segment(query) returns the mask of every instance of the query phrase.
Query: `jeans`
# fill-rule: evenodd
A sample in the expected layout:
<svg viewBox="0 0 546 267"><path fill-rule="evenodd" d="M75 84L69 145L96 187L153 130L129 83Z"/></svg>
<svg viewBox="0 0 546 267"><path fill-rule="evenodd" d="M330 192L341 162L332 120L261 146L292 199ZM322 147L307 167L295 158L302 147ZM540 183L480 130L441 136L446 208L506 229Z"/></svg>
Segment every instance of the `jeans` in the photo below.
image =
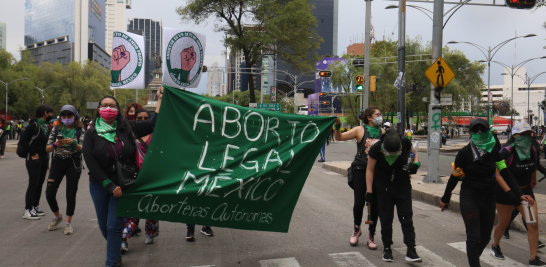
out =
<svg viewBox="0 0 546 267"><path fill-rule="evenodd" d="M365 195L367 191L366 182L366 168L358 169L354 168L353 171L354 176L353 180L354 194L354 201L353 210L354 224L360 226L362 222L363 212L365 205ZM378 208L377 197L372 202L370 207L371 211L371 219L374 223L369 225L368 230L370 231L370 235L373 236L375 233L378 221L379 213ZM375 190L372 196L376 197Z"/></svg>
<svg viewBox="0 0 546 267"><path fill-rule="evenodd" d="M118 199L104 190L101 183L95 183L91 182L89 186L90 188L90 193L94 204L100 230L107 243L107 250L106 265L111 265L115 266L119 255L122 241L123 225L123 217L117 217L116 212L118 203Z"/></svg>
<svg viewBox="0 0 546 267"><path fill-rule="evenodd" d="M29 181L26 193L25 200L25 209L32 209L33 205L34 207L39 206L39 202L41 197L42 190L46 175L48 167L48 159L45 155L35 160L31 159L26 161L26 166L29 177Z"/></svg>
<svg viewBox="0 0 546 267"><path fill-rule="evenodd" d="M480 195L479 192L461 192L460 199L460 209L465 224L467 239L466 244L466 248L468 260L471 267L481 266L479 258L489 243L494 223L496 206L495 197Z"/></svg>
<svg viewBox="0 0 546 267"><path fill-rule="evenodd" d="M6 135L2 137L0 137L0 156L3 156L4 155L7 139L7 135Z"/></svg>
<svg viewBox="0 0 546 267"><path fill-rule="evenodd" d="M46 191L46 199L52 211L55 212L59 211L59 207L56 198L57 191L65 175L66 175L66 200L67 202L66 215L73 217L76 203L76 195L78 188L79 179L80 179L82 163L80 158L62 158L54 156L51 165Z"/></svg>
<svg viewBox="0 0 546 267"><path fill-rule="evenodd" d="M384 247L390 247L392 244L392 232L393 234L392 226L394 215L394 207L396 207L398 218L402 229L404 242L409 249L415 247L415 231L412 218L413 214L412 205L412 199L411 194L399 194L395 191L382 191L376 190L377 198L379 209L379 217L381 221L381 236Z"/></svg>

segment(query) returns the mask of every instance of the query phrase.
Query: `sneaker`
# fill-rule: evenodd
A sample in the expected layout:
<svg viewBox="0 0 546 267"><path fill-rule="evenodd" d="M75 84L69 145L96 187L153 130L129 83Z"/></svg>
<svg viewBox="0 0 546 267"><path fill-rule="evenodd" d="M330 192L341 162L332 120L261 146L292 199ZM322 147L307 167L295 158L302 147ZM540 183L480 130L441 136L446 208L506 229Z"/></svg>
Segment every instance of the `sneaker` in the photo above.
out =
<svg viewBox="0 0 546 267"><path fill-rule="evenodd" d="M31 210L26 209L24 214L23 219L34 220L38 220L42 218L37 215Z"/></svg>
<svg viewBox="0 0 546 267"><path fill-rule="evenodd" d="M41 211L39 207L37 206L35 207L33 207L33 209L36 214L36 215L41 216L45 216L46 214L45 212Z"/></svg>
<svg viewBox="0 0 546 267"><path fill-rule="evenodd" d="M497 259L499 259L504 260L505 258L502 253L500 247L500 245L499 245L495 247L493 247L493 244L491 248L491 249L493 257Z"/></svg>
<svg viewBox="0 0 546 267"><path fill-rule="evenodd" d="M406 257L406 261L415 262L422 262L422 260L418 255L415 248L408 248L407 251Z"/></svg>
<svg viewBox="0 0 546 267"><path fill-rule="evenodd" d="M539 248L544 248L546 245L539 240L538 243L538 248L541 249Z"/></svg>
<svg viewBox="0 0 546 267"><path fill-rule="evenodd" d="M63 221L62 215L60 218L57 218L54 216L50 224L49 223L48 229L49 231L53 231L57 229L57 225Z"/></svg>
<svg viewBox="0 0 546 267"><path fill-rule="evenodd" d="M362 233L360 228L359 226L355 226L354 229L354 231L350 239L350 245L352 246L356 246L358 244L359 238L360 237Z"/></svg>
<svg viewBox="0 0 546 267"><path fill-rule="evenodd" d="M134 230L133 228L133 232L135 235L141 233L141 230L138 225L135 225Z"/></svg>
<svg viewBox="0 0 546 267"><path fill-rule="evenodd" d="M146 235L145 244L153 244L154 242L154 238L147 234Z"/></svg>
<svg viewBox="0 0 546 267"><path fill-rule="evenodd" d="M6 158L5 157L3 154L1 157L0 155L0 159Z"/></svg>
<svg viewBox="0 0 546 267"><path fill-rule="evenodd" d="M123 253L128 251L128 242L126 240L122 240L121 249L120 248L120 253Z"/></svg>
<svg viewBox="0 0 546 267"><path fill-rule="evenodd" d="M122 258L123 257L119 256L115 266L117 267L121 267L122 265Z"/></svg>
<svg viewBox="0 0 546 267"><path fill-rule="evenodd" d="M191 241L195 240L194 231L194 229L188 229L187 232L186 239L187 241Z"/></svg>
<svg viewBox="0 0 546 267"><path fill-rule="evenodd" d="M201 233L207 236L214 236L214 232L212 231L211 227L207 226L203 226L201 230Z"/></svg>
<svg viewBox="0 0 546 267"><path fill-rule="evenodd" d="M510 238L509 229L509 228L508 226L503 234L503 238L508 239Z"/></svg>
<svg viewBox="0 0 546 267"><path fill-rule="evenodd" d="M373 234L372 236L370 230L369 233L368 238L367 245L370 250L376 250L377 248L377 246L375 242Z"/></svg>
<svg viewBox="0 0 546 267"><path fill-rule="evenodd" d="M393 262L393 258L392 251L390 247L385 247L384 250L382 257L383 261L389 262Z"/></svg>
<svg viewBox="0 0 546 267"><path fill-rule="evenodd" d="M71 225L72 224L65 224L64 230L64 234L66 235L70 235L73 234L73 229Z"/></svg>
<svg viewBox="0 0 546 267"><path fill-rule="evenodd" d="M529 266L546 266L546 263L540 260L541 259L537 256L536 255L535 259L529 261Z"/></svg>

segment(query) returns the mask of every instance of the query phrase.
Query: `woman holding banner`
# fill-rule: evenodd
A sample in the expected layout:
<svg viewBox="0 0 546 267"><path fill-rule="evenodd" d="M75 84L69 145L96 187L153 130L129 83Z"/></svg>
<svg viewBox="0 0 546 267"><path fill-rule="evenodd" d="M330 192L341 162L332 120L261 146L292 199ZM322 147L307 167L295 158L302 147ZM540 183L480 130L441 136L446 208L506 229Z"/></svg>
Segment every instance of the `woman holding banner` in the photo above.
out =
<svg viewBox="0 0 546 267"><path fill-rule="evenodd" d="M383 120L382 115L378 108L374 107L369 107L358 116L363 121L365 125L361 127L356 127L345 133L341 133L340 129L341 125L340 119L336 117L335 124L335 139L339 141L355 139L357 144L357 153L351 167L353 174L353 178L350 184L354 191L354 204L353 208L354 224L354 231L350 239L350 245L356 246L362 233L361 226L365 201L365 195L367 190L366 183L366 171L368 160L368 152L370 147L377 141L379 137L384 131L381 127ZM374 239L378 216L377 201L371 202L371 219L373 223L369 225L367 243L369 249L376 250L377 246Z"/></svg>
<svg viewBox="0 0 546 267"><path fill-rule="evenodd" d="M100 230L107 243L106 266L121 266L120 248L122 243L123 223L123 217L116 217L118 199L123 193L121 187L116 184L117 174L115 170L116 154L121 161L135 163L135 138L146 136L152 133L160 110L163 88L157 91L158 100L156 110L157 115L150 121L128 121L123 118L118 101L110 96L106 96L100 100L94 122L94 126L85 132L84 143L82 151L87 166L89 170L90 188L90 193L94 204Z"/></svg>

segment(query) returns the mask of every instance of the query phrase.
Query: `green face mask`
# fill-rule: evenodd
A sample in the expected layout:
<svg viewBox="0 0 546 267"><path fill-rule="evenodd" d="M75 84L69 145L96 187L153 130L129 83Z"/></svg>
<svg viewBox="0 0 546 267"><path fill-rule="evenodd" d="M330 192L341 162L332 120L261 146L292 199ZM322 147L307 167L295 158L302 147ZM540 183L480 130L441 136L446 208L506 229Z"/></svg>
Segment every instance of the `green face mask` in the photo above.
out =
<svg viewBox="0 0 546 267"><path fill-rule="evenodd" d="M491 152L495 144L495 140L491 131L486 131L486 132L474 134L471 135L472 142L478 147L489 153Z"/></svg>
<svg viewBox="0 0 546 267"><path fill-rule="evenodd" d="M523 135L516 137L514 143L510 146L515 146L520 160L526 160L530 159L531 155L531 143L532 137L529 135Z"/></svg>

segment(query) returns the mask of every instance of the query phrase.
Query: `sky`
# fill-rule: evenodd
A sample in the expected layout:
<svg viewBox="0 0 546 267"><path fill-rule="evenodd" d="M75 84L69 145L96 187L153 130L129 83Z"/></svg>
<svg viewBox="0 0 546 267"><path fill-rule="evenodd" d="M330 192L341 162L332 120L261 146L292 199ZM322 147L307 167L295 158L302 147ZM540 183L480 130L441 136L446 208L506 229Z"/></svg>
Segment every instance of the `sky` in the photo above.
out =
<svg viewBox="0 0 546 267"><path fill-rule="evenodd" d="M535 11L510 9L506 7L474 6L466 5L459 9L448 22L444 29L443 40L444 47L450 40L472 42L485 47L494 46L512 37L534 33L536 37L518 39L503 46L492 59L510 65L535 57L546 56L546 52L543 48L546 44L546 29L542 26L546 19L546 8L541 8ZM133 0L132 9L127 11L127 19L136 18L149 18L162 21L164 27L176 28L198 32L206 35L207 40L205 56L205 65L209 66L216 61L220 67L225 66L225 59L221 52L225 49L222 42L222 33L215 32L212 20L205 24L199 26L182 22L175 11L176 7L186 4L186 0L162 0L158 2L142 0ZM342 55L353 40L362 40L364 35L365 9L365 1L358 0L339 0L338 19L338 55ZM24 0L0 0L0 22L7 22L7 50L17 56L19 48L24 45ZM375 29L376 40L388 39L398 40L398 9L385 9L387 5L398 4L398 1L372 1L372 24ZM425 44L432 39L432 22L426 15L415 9L408 7L406 18L406 36L413 39L420 36ZM449 48L463 51L470 60L481 60L486 58L476 47L465 44L449 44ZM525 65L530 76L546 71L546 59L529 62ZM492 63L491 68L491 85L503 84L502 67ZM191 90L197 93L206 93L207 75L203 75L198 88ZM433 3L413 3L407 3L433 10ZM536 79L535 83L546 83L546 73ZM490 3L494 0L477 0L470 3ZM445 3L444 12L455 6ZM482 78L487 84L487 71Z"/></svg>

